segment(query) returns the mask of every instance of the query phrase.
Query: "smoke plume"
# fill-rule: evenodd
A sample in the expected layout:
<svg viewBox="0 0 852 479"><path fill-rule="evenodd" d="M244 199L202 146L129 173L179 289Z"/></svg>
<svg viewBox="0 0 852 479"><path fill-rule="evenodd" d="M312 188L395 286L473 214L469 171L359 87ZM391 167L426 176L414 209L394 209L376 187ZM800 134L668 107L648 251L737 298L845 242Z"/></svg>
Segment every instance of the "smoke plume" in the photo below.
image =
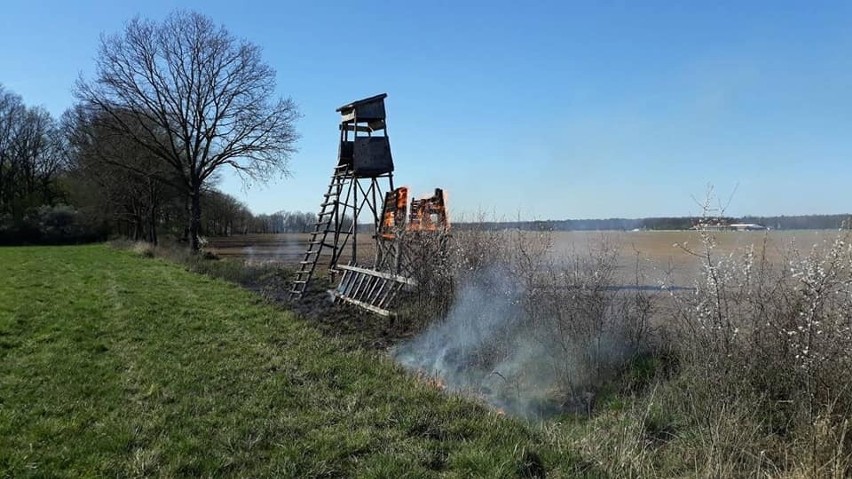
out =
<svg viewBox="0 0 852 479"><path fill-rule="evenodd" d="M630 306L632 296L612 289L578 287L552 288L545 292L524 290L507 269L493 267L464 281L458 290L448 315L413 340L397 347L393 354L398 362L415 373L427 376L450 391L480 398L506 413L530 419L538 419L564 412L585 413L590 411L597 387L620 371L639 349L634 337L637 314Z"/></svg>

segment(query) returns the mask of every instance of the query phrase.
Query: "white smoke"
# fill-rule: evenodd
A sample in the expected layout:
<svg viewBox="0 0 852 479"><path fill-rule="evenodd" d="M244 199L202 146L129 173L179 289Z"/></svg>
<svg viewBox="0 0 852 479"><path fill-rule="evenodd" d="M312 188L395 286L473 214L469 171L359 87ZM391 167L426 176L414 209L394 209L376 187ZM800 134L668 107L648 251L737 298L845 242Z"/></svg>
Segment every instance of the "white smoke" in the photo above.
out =
<svg viewBox="0 0 852 479"><path fill-rule="evenodd" d="M523 292L505 271L493 268L464 283L448 316L411 341L398 347L394 352L395 359L405 367L418 373L440 378L448 390L480 397L506 412L524 416L536 416L541 414L532 403L542 400L541 393L552 381L552 375L540 374L544 352L540 344L519 331L523 317L521 302Z"/></svg>
<svg viewBox="0 0 852 479"><path fill-rule="evenodd" d="M448 391L470 395L483 399L506 413L531 419L537 419L563 412L588 412L595 395L588 389L602 369L591 364L602 365L606 368L619 367L634 353L616 330L603 332L592 341L575 338L553 338L554 322L538 318L531 320L523 305L530 298L506 270L493 268L464 282L448 315L413 340L397 347L392 353L396 361L413 372L440 380Z"/></svg>

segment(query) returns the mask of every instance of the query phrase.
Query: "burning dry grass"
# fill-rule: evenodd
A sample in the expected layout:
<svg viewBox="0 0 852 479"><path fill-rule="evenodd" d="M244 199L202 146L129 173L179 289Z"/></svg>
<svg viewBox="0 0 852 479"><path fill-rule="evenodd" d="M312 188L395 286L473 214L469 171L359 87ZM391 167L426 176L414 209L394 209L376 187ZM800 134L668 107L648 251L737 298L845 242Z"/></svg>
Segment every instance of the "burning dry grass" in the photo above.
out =
<svg viewBox="0 0 852 479"><path fill-rule="evenodd" d="M420 381L426 385L426 386L434 388L440 391L446 390L447 386L445 381L440 375L436 374L431 374L428 372L423 370L415 372L414 376Z"/></svg>
<svg viewBox="0 0 852 479"><path fill-rule="evenodd" d="M418 284L426 285L414 299L419 305L417 313L442 317L417 338L396 348L393 353L399 362L410 369L441 377L449 391L472 394L511 414L528 418L541 418L568 411L589 413L599 392L620 375L626 364L642 351L650 308L647 295L641 292L626 293L616 288L607 288L613 280L616 257L612 250L591 252L590 256L557 263L548 258L549 235L517 232L507 242L505 232L467 232L451 238L450 251L439 271ZM415 270L436 270L425 265Z"/></svg>

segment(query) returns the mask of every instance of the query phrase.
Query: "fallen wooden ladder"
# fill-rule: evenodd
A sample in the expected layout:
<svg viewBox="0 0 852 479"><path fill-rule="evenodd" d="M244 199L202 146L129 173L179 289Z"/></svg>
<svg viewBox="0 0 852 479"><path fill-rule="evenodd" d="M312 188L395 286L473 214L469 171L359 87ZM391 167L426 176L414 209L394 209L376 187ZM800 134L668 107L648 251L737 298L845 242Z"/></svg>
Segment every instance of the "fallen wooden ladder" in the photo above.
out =
<svg viewBox="0 0 852 479"><path fill-rule="evenodd" d="M390 316L396 314L388 309L399 293L407 287L416 286L416 282L412 279L399 275L377 271L352 265L339 265L338 269L343 272L337 288L329 291L335 301L346 302L383 316Z"/></svg>

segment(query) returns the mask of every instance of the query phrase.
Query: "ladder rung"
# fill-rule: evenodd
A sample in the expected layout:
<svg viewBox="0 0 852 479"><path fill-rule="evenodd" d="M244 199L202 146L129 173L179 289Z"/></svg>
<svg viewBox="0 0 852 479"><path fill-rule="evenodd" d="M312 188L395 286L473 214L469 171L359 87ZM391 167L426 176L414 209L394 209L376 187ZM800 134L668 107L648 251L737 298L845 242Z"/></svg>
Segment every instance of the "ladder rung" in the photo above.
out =
<svg viewBox="0 0 852 479"><path fill-rule="evenodd" d="M314 261L309 261L305 260L307 261L301 261L300 264L313 264L316 262Z"/></svg>
<svg viewBox="0 0 852 479"><path fill-rule="evenodd" d="M294 279L293 284L305 284L308 282L304 280L295 280Z"/></svg>

